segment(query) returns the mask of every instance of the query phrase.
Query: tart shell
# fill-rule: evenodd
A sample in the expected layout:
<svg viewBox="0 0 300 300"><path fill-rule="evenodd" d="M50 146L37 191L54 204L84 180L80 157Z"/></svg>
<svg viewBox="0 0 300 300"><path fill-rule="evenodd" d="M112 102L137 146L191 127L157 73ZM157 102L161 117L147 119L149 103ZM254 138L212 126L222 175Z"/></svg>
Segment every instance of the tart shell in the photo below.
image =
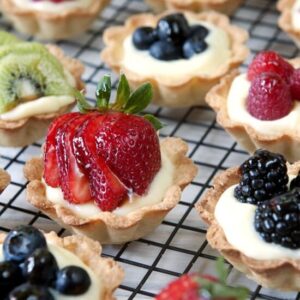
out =
<svg viewBox="0 0 300 300"><path fill-rule="evenodd" d="M97 242L91 240L91 239L81 236L77 236L75 235L62 238L58 237L55 232L45 233L44 235L48 243L65 249L71 252L77 256L82 262L90 268L101 281L103 285L103 294L99 295L99 300L111 300L115 299L113 296L113 291L119 286L122 281L124 277L124 272L122 269L113 259L100 257L102 250L101 245ZM0 244L3 244L6 234L0 233Z"/></svg>
<svg viewBox="0 0 300 300"><path fill-rule="evenodd" d="M11 178L9 174L4 170L0 168L0 195L4 190L4 189L9 185Z"/></svg>
<svg viewBox="0 0 300 300"><path fill-rule="evenodd" d="M289 162L294 162L300 159L300 136L295 132L276 133L272 136L262 134L258 132L251 126L246 124L236 122L230 119L227 110L227 100L231 85L235 77L239 75L239 71L235 70L223 78L219 84L212 88L205 98L209 106L212 107L217 114L217 121L247 152L252 153L257 149L262 148L274 152L283 154ZM300 59L298 58L288 61L295 67L300 67Z"/></svg>
<svg viewBox="0 0 300 300"><path fill-rule="evenodd" d="M243 0L199 0L145 0L151 8L152 7L155 12L161 12L169 8L174 9L179 9L191 11L196 12L211 10L217 11L228 15L232 14L241 4Z"/></svg>
<svg viewBox="0 0 300 300"><path fill-rule="evenodd" d="M58 116L64 113L68 112L73 108L75 104L75 99L73 104L63 107L58 111L54 113L36 115L31 117L22 119L15 121L0 120L0 146L11 147L21 147L29 145L38 140L44 136L50 123ZM76 87L79 90L83 89L84 85L80 78L84 70L83 66L78 60L65 56L61 49L53 45L48 45L47 47L51 54L55 56L61 63L64 69L66 69L73 77L75 79Z"/></svg>
<svg viewBox="0 0 300 300"><path fill-rule="evenodd" d="M124 216L117 215L111 212L101 212L99 209L99 214L92 219L84 218L77 216L69 209L58 204L54 204L46 199L45 192L45 187L41 180L42 179L43 163L41 159L36 158L26 163L24 170L25 177L30 181L27 187L27 200L34 206L43 212L62 226L67 228L75 233L88 236L104 244L118 244L137 239L146 235L153 231L162 221L168 212L179 202L181 195L181 190L192 181L197 172L197 168L190 159L185 156L188 149L187 145L181 140L177 138L167 138L161 142L161 146L169 157L174 166L174 173L173 184L166 192L161 202L156 204L143 207Z"/></svg>
<svg viewBox="0 0 300 300"><path fill-rule="evenodd" d="M188 107L194 105L205 104L204 99L206 94L226 73L240 65L248 55L248 50L244 44L248 37L247 32L242 29L230 24L228 17L215 12L207 12L196 14L189 12L183 12L189 18L208 22L222 28L229 36L231 43L231 47L232 55L227 62L220 66L213 75L193 75L178 79L164 76L144 76L125 68L122 63L123 53L123 43L127 36L133 33L136 28L140 26L155 26L158 20L164 16L175 12L173 11L168 11L160 15L155 16L151 14L141 14L133 16L127 19L124 26L117 26L108 28L104 33L103 39L106 46L102 52L101 57L104 62L117 73L121 72L125 74L132 88L136 88L144 82L150 82L153 88L153 102L158 105L170 107Z"/></svg>
<svg viewBox="0 0 300 300"><path fill-rule="evenodd" d="M221 253L235 268L244 273L251 279L265 287L283 290L300 290L300 260L292 259L258 260L245 255L229 243L226 238L224 232L216 220L214 214L215 208L219 199L225 190L231 186L239 182L241 176L239 172L239 168L231 168L215 177L212 188L209 189L203 197L196 205L196 209L204 221L208 224L207 239L210 245ZM292 165L288 165L288 173L292 175L297 175L300 168L300 161Z"/></svg>
<svg viewBox="0 0 300 300"><path fill-rule="evenodd" d="M11 21L17 30L23 33L31 35L44 40L53 40L69 38L80 34L87 30L91 24L97 17L99 13L111 0L94 0L90 6L86 8L74 8L63 13L59 12L58 14L32 9L21 8L15 5L13 0L2 0L2 10Z"/></svg>

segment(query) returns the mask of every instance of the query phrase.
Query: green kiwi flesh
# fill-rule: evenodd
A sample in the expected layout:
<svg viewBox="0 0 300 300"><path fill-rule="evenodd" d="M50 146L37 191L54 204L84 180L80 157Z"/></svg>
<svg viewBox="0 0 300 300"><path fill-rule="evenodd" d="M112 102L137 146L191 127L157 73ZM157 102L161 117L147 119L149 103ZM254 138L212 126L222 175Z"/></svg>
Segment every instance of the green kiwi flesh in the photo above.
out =
<svg viewBox="0 0 300 300"><path fill-rule="evenodd" d="M0 46L4 45L15 44L19 42L21 41L16 37L15 36L4 31L0 31Z"/></svg>

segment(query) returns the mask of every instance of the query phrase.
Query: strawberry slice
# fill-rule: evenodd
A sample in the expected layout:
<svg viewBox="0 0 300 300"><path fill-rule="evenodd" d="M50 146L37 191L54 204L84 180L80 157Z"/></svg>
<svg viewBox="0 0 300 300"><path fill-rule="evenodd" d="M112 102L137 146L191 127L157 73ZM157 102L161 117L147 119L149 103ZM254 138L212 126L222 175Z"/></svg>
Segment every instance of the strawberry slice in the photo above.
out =
<svg viewBox="0 0 300 300"><path fill-rule="evenodd" d="M59 173L56 155L56 140L55 138L58 130L63 124L76 117L80 115L80 113L67 113L69 114L62 115L55 119L50 126L48 130L47 137L45 142L44 153L44 172L43 176L45 181L49 186L54 187L59 187L60 183L59 177Z"/></svg>
<svg viewBox="0 0 300 300"><path fill-rule="evenodd" d="M102 211L112 211L120 205L128 195L128 191L110 169L107 165L102 157L98 155L95 143L95 136L97 132L102 126L108 116L100 114L94 118L90 118L83 123L79 131L77 131L73 141L73 151L76 157L78 163L88 176L90 183L92 196L99 207Z"/></svg>
<svg viewBox="0 0 300 300"><path fill-rule="evenodd" d="M60 186L64 195L64 198L71 203L79 204L88 202L92 199L90 191L89 181L87 176L81 171L77 164L76 159L73 153L72 148L72 144L74 136L76 131L80 126L86 119L91 117L91 115L80 115L76 117L71 119L63 125L58 129L56 136L56 153L58 164L59 173L60 181Z"/></svg>

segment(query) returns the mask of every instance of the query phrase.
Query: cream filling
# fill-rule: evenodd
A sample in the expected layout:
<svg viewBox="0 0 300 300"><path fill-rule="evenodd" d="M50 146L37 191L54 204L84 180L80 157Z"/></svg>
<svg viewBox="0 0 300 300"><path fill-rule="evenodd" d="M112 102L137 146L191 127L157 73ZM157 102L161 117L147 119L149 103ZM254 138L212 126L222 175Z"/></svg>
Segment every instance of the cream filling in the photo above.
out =
<svg viewBox="0 0 300 300"><path fill-rule="evenodd" d="M193 21L189 24L201 24L209 29L209 33L205 40L209 47L203 52L193 56L189 59L182 59L170 61L161 61L156 59L151 56L148 50L144 50L144 51L136 49L132 41L132 35L128 36L124 41L123 45L124 51L122 62L123 67L136 73L145 76L165 76L172 79L181 79L187 76L204 75L208 76L213 74L223 65L227 62L231 55L229 38L227 34L224 30L206 22Z"/></svg>
<svg viewBox="0 0 300 300"><path fill-rule="evenodd" d="M63 295L59 293L53 289L49 289L56 300L69 300L73 299L80 300L98 300L100 296L103 292L102 284L100 280L91 269L80 260L76 255L69 251L61 247L54 245L48 243L48 248L52 254L53 254L57 261L59 268L62 268L67 266L74 265L78 266L86 270L89 275L91 280L91 284L87 292L81 295L75 296L69 296ZM0 246L0 261L4 260L3 255L3 250Z"/></svg>
<svg viewBox="0 0 300 300"><path fill-rule="evenodd" d="M279 119L270 121L266 121L260 120L254 117L247 111L246 107L246 103L251 83L247 79L246 74L241 74L235 78L232 84L228 95L227 104L227 110L229 119L235 122L240 123L244 125L248 125L253 128L258 132L265 135L273 136L277 136L286 132L297 132L299 127L300 119L300 101L295 101L292 109L290 113L284 117Z"/></svg>
<svg viewBox="0 0 300 300"><path fill-rule="evenodd" d="M296 0L294 6L292 8L292 23L293 27L297 30L300 30L300 0Z"/></svg>
<svg viewBox="0 0 300 300"><path fill-rule="evenodd" d="M239 202L234 196L234 189L236 185L235 185L228 188L221 196L215 208L215 217L218 223L223 230L227 240L234 247L247 256L258 260L283 259L285 258L300 259L300 249L296 250L289 249L273 243L268 243L263 240L255 229L254 224L256 206L251 204L243 203ZM290 176L290 180L294 177Z"/></svg>
<svg viewBox="0 0 300 300"><path fill-rule="evenodd" d="M52 13L57 13L59 14L63 12L71 10L80 8L83 9L89 7L93 1L94 0L65 0L61 2L57 3L53 2L49 0L42 0L38 1L28 0L13 0L13 1L15 5L24 9L32 9L43 12Z"/></svg>
<svg viewBox="0 0 300 300"><path fill-rule="evenodd" d="M124 216L144 207L156 204L162 201L163 197L170 186L172 186L174 174L174 166L165 153L162 153L162 164L161 168L153 180L150 186L147 194L143 196L132 195L129 201L125 203L120 207L116 208L113 212L114 214ZM71 210L75 214L80 217L86 218L90 218L97 217L100 210L98 206L93 202L86 204L71 204L64 199L62 191L60 188L53 188L49 186L44 183L46 188L46 195L47 199L53 203L61 206L66 207Z"/></svg>

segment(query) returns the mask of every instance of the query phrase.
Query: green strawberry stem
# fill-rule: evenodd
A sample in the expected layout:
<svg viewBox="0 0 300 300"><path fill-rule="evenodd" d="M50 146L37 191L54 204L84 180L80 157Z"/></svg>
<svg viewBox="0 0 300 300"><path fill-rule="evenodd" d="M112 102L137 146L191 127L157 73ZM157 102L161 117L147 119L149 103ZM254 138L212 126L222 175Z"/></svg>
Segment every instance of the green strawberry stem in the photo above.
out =
<svg viewBox="0 0 300 300"><path fill-rule="evenodd" d="M147 107L150 103L153 96L152 86L148 83L143 84L135 90L136 91L131 92L126 76L122 74L118 83L116 99L115 103L110 104L111 92L111 79L109 75L105 75L100 81L97 86L96 95L96 103L95 107L92 107L81 93L77 91L74 92L77 100L77 104L80 112L85 113L92 111L106 112L109 111L116 111L123 112L127 114L138 114ZM149 114L142 116L151 123L157 131L163 127L161 122L157 118Z"/></svg>

